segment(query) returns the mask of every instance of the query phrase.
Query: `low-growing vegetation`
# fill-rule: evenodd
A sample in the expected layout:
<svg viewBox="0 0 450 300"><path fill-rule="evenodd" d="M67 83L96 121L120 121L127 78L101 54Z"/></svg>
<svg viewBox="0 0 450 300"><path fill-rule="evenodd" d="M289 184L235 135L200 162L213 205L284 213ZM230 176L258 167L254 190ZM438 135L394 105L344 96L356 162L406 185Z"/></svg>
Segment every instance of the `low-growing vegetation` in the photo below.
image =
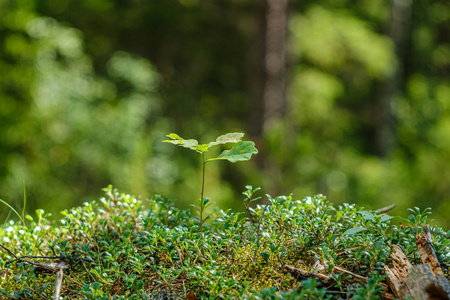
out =
<svg viewBox="0 0 450 300"><path fill-rule="evenodd" d="M379 299L386 290L382 284L385 280L383 265L390 265L391 245L399 245L413 264L419 261L414 237L428 221L429 211L415 208L402 225L392 225L393 217L347 204L335 206L322 195L296 200L291 196L265 197L263 203L252 207L257 189L247 185L243 202L247 212L214 209L210 218L201 225L200 217L191 215L191 211L177 209L172 201L157 195L150 199L142 199L118 192L111 187L105 189L106 197L63 212L64 217L58 222L52 222L44 211L38 210L35 216L26 215L24 222L9 220L0 226L0 299L53 299L57 272L63 274L59 298L64 299L348 299ZM434 240L433 245L445 276L449 277L450 256L449 251L450 244L449 233L430 225ZM295 270L327 275L331 283L326 286L316 277L299 280ZM365 283L350 280L351 274L366 277ZM338 267L347 272L341 273L331 272Z"/></svg>

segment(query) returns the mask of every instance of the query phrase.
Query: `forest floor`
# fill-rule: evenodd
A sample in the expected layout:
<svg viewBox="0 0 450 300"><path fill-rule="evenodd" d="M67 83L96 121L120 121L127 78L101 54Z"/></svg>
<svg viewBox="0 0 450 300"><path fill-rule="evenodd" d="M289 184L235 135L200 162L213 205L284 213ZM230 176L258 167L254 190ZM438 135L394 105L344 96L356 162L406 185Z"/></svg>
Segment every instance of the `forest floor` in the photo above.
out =
<svg viewBox="0 0 450 300"><path fill-rule="evenodd" d="M388 215L386 210L366 211L349 204L334 206L321 195L295 201L291 196L267 197L267 201L253 207L249 206L253 196L251 189L247 191L244 201L245 213L212 209L200 230L199 219L188 210L177 209L172 201L157 195L150 199L141 199L107 187L103 198L63 212L64 217L57 222L52 221L42 210L38 210L35 217L27 215L23 220L17 222L10 220L0 226L0 298L5 299L282 299L404 299L408 297L420 299L450 299L449 273L450 261L450 232L429 225L429 210L411 209L411 215L406 219Z"/></svg>

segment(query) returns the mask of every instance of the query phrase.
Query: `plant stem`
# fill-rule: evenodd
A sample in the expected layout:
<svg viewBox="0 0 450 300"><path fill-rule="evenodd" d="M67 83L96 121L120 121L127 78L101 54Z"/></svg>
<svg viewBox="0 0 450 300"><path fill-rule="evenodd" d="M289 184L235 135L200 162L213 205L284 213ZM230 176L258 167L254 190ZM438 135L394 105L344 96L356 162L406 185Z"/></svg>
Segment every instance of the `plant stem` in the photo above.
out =
<svg viewBox="0 0 450 300"><path fill-rule="evenodd" d="M259 251L260 241L260 233L261 225L263 220L264 214L269 204L269 201L268 201L265 206L262 212L259 223L258 224L257 231L257 235L256 239L257 243L257 248L256 248L254 253L253 262L257 261L256 260L257 252Z"/></svg>
<svg viewBox="0 0 450 300"><path fill-rule="evenodd" d="M200 212L200 232L202 232L203 218L204 199L204 194L205 176L205 170L206 166L205 155L203 151L202 156L202 182L201 193Z"/></svg>
<svg viewBox="0 0 450 300"><path fill-rule="evenodd" d="M26 226L25 221L25 216L26 200L26 191L25 180L23 180L23 189L24 199L24 203L22 211L22 222L24 226Z"/></svg>

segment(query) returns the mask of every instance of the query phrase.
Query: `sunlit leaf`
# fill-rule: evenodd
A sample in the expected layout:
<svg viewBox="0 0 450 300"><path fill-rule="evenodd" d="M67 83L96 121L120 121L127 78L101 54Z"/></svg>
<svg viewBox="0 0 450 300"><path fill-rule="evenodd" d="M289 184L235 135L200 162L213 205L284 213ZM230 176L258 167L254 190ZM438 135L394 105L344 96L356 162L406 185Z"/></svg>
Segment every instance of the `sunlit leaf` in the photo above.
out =
<svg viewBox="0 0 450 300"><path fill-rule="evenodd" d="M217 141L209 143L209 147L221 144L232 143L237 143L241 141L241 139L244 135L244 133L241 133L238 132L234 133L228 133L224 135L219 136L216 140Z"/></svg>
<svg viewBox="0 0 450 300"><path fill-rule="evenodd" d="M198 147L201 149L204 149L201 147L199 147L198 143L198 141L194 139L189 139L187 140L182 138L178 135L174 133L172 133L166 136L172 139L170 140L164 140L163 142L171 143L175 145L181 146L193 150L197 151L202 152L202 151L196 148ZM206 146L208 146L209 145L204 145ZM199 145L202 146L204 146L203 145Z"/></svg>
<svg viewBox="0 0 450 300"><path fill-rule="evenodd" d="M200 152L205 152L209 149L210 145L208 144L200 144L202 145L198 145L194 146L195 149Z"/></svg>
<svg viewBox="0 0 450 300"><path fill-rule="evenodd" d="M369 212L365 211L359 211L358 213L362 215L365 220L374 220L375 215Z"/></svg>
<svg viewBox="0 0 450 300"><path fill-rule="evenodd" d="M258 151L255 147L255 146L254 142L248 141L244 141L238 143L234 145L232 149L223 151L217 158L210 159L207 161L220 160L227 160L234 163L234 162L241 161L246 161L250 159L253 154L257 154L259 152Z"/></svg>
<svg viewBox="0 0 450 300"><path fill-rule="evenodd" d="M391 219L395 217L387 215L382 215L380 218L380 222L383 222Z"/></svg>
<svg viewBox="0 0 450 300"><path fill-rule="evenodd" d="M355 227L350 229L349 229L344 232L344 234L350 235L354 234L367 230L367 228L363 227Z"/></svg>
<svg viewBox="0 0 450 300"><path fill-rule="evenodd" d="M166 136L174 140L184 140L184 139L180 137L180 136L174 133L173 133L166 135Z"/></svg>

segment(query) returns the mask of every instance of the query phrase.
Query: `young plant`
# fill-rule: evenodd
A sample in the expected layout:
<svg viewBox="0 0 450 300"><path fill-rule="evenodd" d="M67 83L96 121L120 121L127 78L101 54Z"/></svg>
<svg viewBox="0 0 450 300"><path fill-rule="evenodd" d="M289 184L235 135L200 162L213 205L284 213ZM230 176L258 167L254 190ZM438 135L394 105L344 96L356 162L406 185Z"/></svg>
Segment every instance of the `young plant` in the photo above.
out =
<svg viewBox="0 0 450 300"><path fill-rule="evenodd" d="M194 139L184 139L174 133L167 135L171 140L165 140L162 142L167 142L193 150L202 155L202 171L201 188L200 199L198 203L200 214L200 232L202 232L203 222L203 213L205 206L209 201L209 198L204 198L205 176L206 163L219 160L227 160L233 163L240 161L245 161L250 160L251 156L258 153L258 152L253 141L241 141L241 139L244 135L244 133L229 133L219 136L216 141L205 144L198 144L198 141ZM212 147L223 144L227 144L232 143L235 145L229 150L224 150L218 157L206 159L205 156L206 152Z"/></svg>
<svg viewBox="0 0 450 300"><path fill-rule="evenodd" d="M253 223L257 223L256 222L255 218L257 215L256 211L252 208L250 207L250 203L258 200L262 198L260 197L253 197L253 194L261 189L262 188L258 187L254 189L253 188L251 185L249 185L245 186L246 190L242 193L246 198L243 202L245 208L248 212L250 216Z"/></svg>

